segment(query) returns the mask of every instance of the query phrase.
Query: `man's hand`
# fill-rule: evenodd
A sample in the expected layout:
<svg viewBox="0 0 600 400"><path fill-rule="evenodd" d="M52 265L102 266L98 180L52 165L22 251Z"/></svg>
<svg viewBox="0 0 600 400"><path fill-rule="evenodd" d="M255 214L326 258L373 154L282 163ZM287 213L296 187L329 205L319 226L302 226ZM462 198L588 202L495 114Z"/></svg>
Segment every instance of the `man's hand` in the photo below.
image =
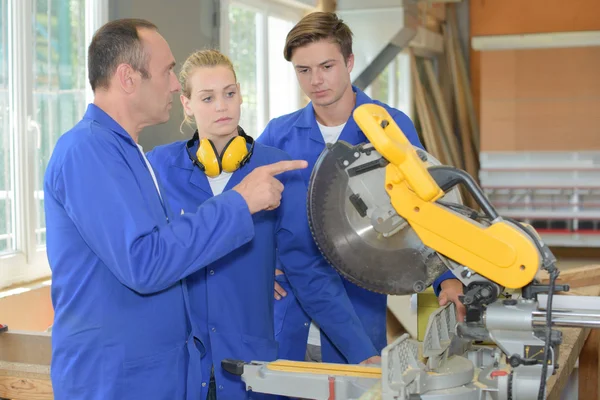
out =
<svg viewBox="0 0 600 400"><path fill-rule="evenodd" d="M272 210L279 207L284 186L275 176L288 171L307 168L308 162L301 160L295 160L291 161L283 161L259 167L255 169L249 174L237 185L232 189L241 194L247 204L251 214L259 212L263 210Z"/></svg>
<svg viewBox="0 0 600 400"><path fill-rule="evenodd" d="M287 295L287 293L276 281L274 285L275 289L274 296L276 300L279 300ZM282 275L285 273L284 272L278 269L275 270L275 275Z"/></svg>
<svg viewBox="0 0 600 400"><path fill-rule="evenodd" d="M368 359L361 362L360 365L377 364L381 364L382 361L380 356L373 356L369 358Z"/></svg>
<svg viewBox="0 0 600 400"><path fill-rule="evenodd" d="M440 285L441 289L438 299L440 306L443 306L450 302L454 303L456 307L457 317L458 322L463 322L466 316L466 309L464 305L459 301L459 296L463 294L463 286L461 282L457 279L448 279L443 281Z"/></svg>

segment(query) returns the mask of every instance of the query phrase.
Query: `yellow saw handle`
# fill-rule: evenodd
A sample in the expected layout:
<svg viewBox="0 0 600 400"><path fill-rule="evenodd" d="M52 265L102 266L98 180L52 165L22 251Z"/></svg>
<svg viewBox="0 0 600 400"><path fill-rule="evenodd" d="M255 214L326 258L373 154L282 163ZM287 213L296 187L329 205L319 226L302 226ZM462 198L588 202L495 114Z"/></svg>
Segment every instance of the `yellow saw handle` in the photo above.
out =
<svg viewBox="0 0 600 400"><path fill-rule="evenodd" d="M529 284L534 278L540 267L540 254L531 237L516 225L498 218L489 226L485 226L435 202L445 194L418 155L416 151L385 108L375 104L365 104L356 108L353 115L357 124L375 148L389 163L386 168L386 190L397 213L408 222L424 244L445 256L506 288L517 289ZM484 197L479 187L477 195Z"/></svg>

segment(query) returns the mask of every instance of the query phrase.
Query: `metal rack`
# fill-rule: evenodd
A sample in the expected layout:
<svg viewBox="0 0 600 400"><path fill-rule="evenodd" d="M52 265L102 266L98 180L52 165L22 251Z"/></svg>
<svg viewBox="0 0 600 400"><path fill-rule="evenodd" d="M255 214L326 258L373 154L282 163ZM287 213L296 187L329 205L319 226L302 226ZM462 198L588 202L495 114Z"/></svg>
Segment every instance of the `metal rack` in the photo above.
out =
<svg viewBox="0 0 600 400"><path fill-rule="evenodd" d="M600 152L481 152L480 157L480 182L485 193L501 215L528 223L535 227L547 244L551 246L582 247L600 246Z"/></svg>

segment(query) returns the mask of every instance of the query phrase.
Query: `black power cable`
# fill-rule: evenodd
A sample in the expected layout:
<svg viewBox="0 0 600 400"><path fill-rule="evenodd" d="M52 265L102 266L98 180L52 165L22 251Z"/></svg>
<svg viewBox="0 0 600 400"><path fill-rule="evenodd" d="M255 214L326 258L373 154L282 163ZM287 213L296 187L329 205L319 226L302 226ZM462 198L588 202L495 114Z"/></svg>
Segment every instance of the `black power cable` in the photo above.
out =
<svg viewBox="0 0 600 400"><path fill-rule="evenodd" d="M555 283L560 271L554 265L553 271L549 271L550 277L546 310L547 310L546 317L544 356L544 359L542 369L540 387L538 395L538 400L544 400L548 369L548 363L550 355L551 330L552 318L551 316L552 312L552 298L554 293Z"/></svg>

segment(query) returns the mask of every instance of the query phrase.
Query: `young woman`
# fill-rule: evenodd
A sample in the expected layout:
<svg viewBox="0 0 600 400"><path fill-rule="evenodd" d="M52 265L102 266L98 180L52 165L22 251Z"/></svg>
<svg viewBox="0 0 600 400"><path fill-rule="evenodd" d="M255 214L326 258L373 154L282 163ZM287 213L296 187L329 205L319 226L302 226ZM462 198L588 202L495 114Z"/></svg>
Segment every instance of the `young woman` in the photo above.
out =
<svg viewBox="0 0 600 400"><path fill-rule="evenodd" d="M229 374L221 369L221 359L233 359L270 361L279 357L275 335L274 316L274 298L273 291L276 266L284 271L293 291L289 299L296 295L303 307L351 363L378 361L377 353L351 305L339 275L321 257L311 237L305 210L306 188L301 175L295 170L277 176L284 188L279 207L253 214L254 236L249 242L189 277L187 283L192 319L191 328L202 354L202 381L208 398L243 399L245 388L240 378ZM291 158L283 151L256 143L238 126L242 99L233 66L227 57L215 50L204 50L193 53L184 63L180 75L182 90L181 99L185 114L184 122L196 129L191 139L159 147L149 153L148 157L162 185L166 205L179 214L193 212L198 206L231 189L253 170L275 174L269 164ZM285 313L286 299L278 302L278 313ZM223 237L224 241L238 239ZM216 251L206 247L205 252Z"/></svg>

